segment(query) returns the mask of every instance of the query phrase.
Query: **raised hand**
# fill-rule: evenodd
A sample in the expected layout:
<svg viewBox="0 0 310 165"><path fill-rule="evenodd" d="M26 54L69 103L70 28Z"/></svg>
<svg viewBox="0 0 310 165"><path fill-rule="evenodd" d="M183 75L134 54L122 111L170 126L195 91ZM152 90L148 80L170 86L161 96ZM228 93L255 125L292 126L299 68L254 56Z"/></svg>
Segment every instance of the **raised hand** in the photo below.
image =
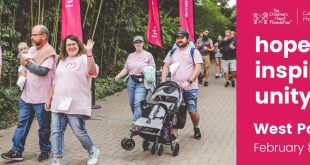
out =
<svg viewBox="0 0 310 165"><path fill-rule="evenodd" d="M88 40L86 46L84 43L84 47L87 53L92 53L93 46L95 42L92 40L90 39Z"/></svg>

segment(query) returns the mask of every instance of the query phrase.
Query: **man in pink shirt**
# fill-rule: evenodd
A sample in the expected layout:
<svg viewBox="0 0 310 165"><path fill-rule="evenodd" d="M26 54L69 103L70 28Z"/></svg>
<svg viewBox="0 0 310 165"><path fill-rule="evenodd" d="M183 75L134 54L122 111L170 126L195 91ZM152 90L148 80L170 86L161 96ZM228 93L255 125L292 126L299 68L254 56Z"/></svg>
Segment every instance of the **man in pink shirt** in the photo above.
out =
<svg viewBox="0 0 310 165"><path fill-rule="evenodd" d="M32 55L31 59L26 59L20 58L20 63L27 68L27 79L19 104L20 111L18 124L13 136L13 146L9 152L1 154L1 157L7 160L12 160L19 161L23 160L22 154L26 140L27 135L31 126L34 117L36 115L39 126L38 135L39 133L39 141L40 149L41 153L38 158L38 161L42 161L48 159L51 152L50 133L51 113L46 111L45 110L44 106L47 99L49 89L50 89L55 73L57 59L57 55L53 47L48 44L48 40L49 34L48 29L43 25L35 25L32 30L31 37L32 43L36 45L29 49L29 53Z"/></svg>
<svg viewBox="0 0 310 165"><path fill-rule="evenodd" d="M201 135L199 127L199 120L200 118L197 107L198 86L198 82L197 78L200 72L202 62L203 63L201 55L199 51L195 49L192 57L191 52L190 54L191 49L189 45L189 33L185 31L178 31L176 34L176 43L178 47L173 54L169 52L164 60L164 64L162 72L162 82L166 81L169 69L169 65L178 62L180 65L178 69L175 73L171 78L171 80L177 82L184 89L183 94L183 98L186 104L187 110L191 118L194 128L194 139L200 139ZM177 140L177 128L172 130L173 135L173 139Z"/></svg>

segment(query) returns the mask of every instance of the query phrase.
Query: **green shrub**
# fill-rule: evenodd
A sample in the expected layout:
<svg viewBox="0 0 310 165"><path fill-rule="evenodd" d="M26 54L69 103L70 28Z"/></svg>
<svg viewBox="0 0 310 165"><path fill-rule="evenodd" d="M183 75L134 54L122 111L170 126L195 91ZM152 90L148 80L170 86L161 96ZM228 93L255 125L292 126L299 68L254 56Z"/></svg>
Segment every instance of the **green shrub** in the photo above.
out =
<svg viewBox="0 0 310 165"><path fill-rule="evenodd" d="M121 81L117 81L119 82L114 81L114 78L107 78L105 79L99 78L98 77L95 81L95 93L96 99L101 99L107 96L114 94L116 92L120 91L126 87L124 82L120 80Z"/></svg>
<svg viewBox="0 0 310 165"><path fill-rule="evenodd" d="M0 129L6 128L16 121L17 121L19 111L18 106L18 101L20 97L21 93L19 89L16 87L0 87Z"/></svg>

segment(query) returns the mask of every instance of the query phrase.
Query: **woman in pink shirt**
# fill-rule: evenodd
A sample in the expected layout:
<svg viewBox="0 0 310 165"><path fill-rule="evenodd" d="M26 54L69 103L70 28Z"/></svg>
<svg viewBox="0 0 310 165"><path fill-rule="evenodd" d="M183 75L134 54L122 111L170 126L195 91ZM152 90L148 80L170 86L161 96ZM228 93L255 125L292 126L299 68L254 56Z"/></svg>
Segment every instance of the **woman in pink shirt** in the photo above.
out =
<svg viewBox="0 0 310 165"><path fill-rule="evenodd" d="M91 78L97 76L98 72L98 67L94 61L92 50L94 43L92 40L88 40L87 45L82 45L77 36L69 35L64 39L64 43L61 49L60 57L61 59L57 67L53 85L50 91L46 105L46 109L52 111L52 146L53 156L52 165L59 165L63 164L62 160L64 149L64 133L68 122L74 134L78 139L82 145L89 153L89 159L86 165L91 165L96 164L99 153L99 149L95 147L85 128L85 120L87 116L91 116L91 99L90 86Z"/></svg>
<svg viewBox="0 0 310 165"><path fill-rule="evenodd" d="M122 77L128 74L129 76L127 84L128 93L130 106L133 116L133 122L135 122L141 115L141 109L140 102L146 98L147 93L147 89L145 88L144 81L143 71L144 67L151 65L155 66L154 58L153 58L152 54L144 50L143 49L144 41L142 37L140 36L136 36L133 41L136 51L133 53L129 54L124 67L122 71L115 77L116 82L117 81Z"/></svg>

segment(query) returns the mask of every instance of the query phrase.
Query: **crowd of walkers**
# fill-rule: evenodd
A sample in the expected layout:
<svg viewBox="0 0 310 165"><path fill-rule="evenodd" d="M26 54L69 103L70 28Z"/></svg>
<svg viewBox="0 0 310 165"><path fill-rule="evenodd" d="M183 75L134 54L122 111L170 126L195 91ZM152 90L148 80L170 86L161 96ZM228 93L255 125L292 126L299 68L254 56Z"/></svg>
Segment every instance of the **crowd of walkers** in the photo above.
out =
<svg viewBox="0 0 310 165"><path fill-rule="evenodd" d="M7 152L1 154L1 157L8 160L22 161L26 139L34 117L36 116L39 126L38 133L39 137L40 153L37 161L43 161L49 159L52 155L51 165L60 165L64 164L63 160L65 141L65 131L68 124L71 128L73 133L80 142L82 146L88 153L88 159L87 164L92 165L97 163L100 152L99 148L95 145L86 129L86 119L91 116L91 103L90 80L98 75L98 67L94 60L92 51L95 41L89 40L84 46L76 35L69 35L64 39L59 57L54 48L48 43L49 33L48 29L43 25L35 25L31 32L31 40L34 46L29 48L26 42L21 42L18 46L20 65L18 72L19 79L18 84L22 91L19 103L19 120L12 139L13 144L11 149ZM176 32L175 39L175 45L173 49L166 54L161 74L161 82L165 82L169 74L170 66L177 63L178 67L174 74L171 75L171 80L178 83L183 90L183 97L185 104L193 125L193 132L194 138L198 140L202 138L199 122L200 118L197 99L198 95L199 81L205 86L209 86L209 69L211 65L210 56L215 55L215 63L216 71L215 78L220 79L224 73L226 82L225 87L235 87L236 59L236 39L235 34L229 30L225 30L225 36L219 35L214 43L209 36L210 30L206 29L197 40L195 44L189 40L189 33L181 30ZM146 77L145 68L150 66L155 67L155 62L151 53L143 49L144 44L144 40L142 36L136 36L133 40L133 45L135 48L135 52L129 54L123 69L115 76L115 82L127 75L126 80L129 99L129 103L132 114L132 124L141 117L141 101L146 99L149 89L145 79ZM173 128L171 137L174 141L178 141L178 130Z"/></svg>
<svg viewBox="0 0 310 165"><path fill-rule="evenodd" d="M209 68L211 64L210 59L211 54L214 54L215 60L215 67L216 71L215 78L218 79L224 76L226 81L224 86L227 87L232 86L230 87L235 87L236 83L235 81L236 69L236 33L227 29L224 33L224 38L220 33L217 37L217 39L213 45L213 40L208 37L210 32L207 28L199 37L196 42L196 48L200 51L203 61L203 68L201 74L203 76L199 76L199 82L202 83L204 79L203 85L208 87L209 83L208 81L209 73Z"/></svg>

